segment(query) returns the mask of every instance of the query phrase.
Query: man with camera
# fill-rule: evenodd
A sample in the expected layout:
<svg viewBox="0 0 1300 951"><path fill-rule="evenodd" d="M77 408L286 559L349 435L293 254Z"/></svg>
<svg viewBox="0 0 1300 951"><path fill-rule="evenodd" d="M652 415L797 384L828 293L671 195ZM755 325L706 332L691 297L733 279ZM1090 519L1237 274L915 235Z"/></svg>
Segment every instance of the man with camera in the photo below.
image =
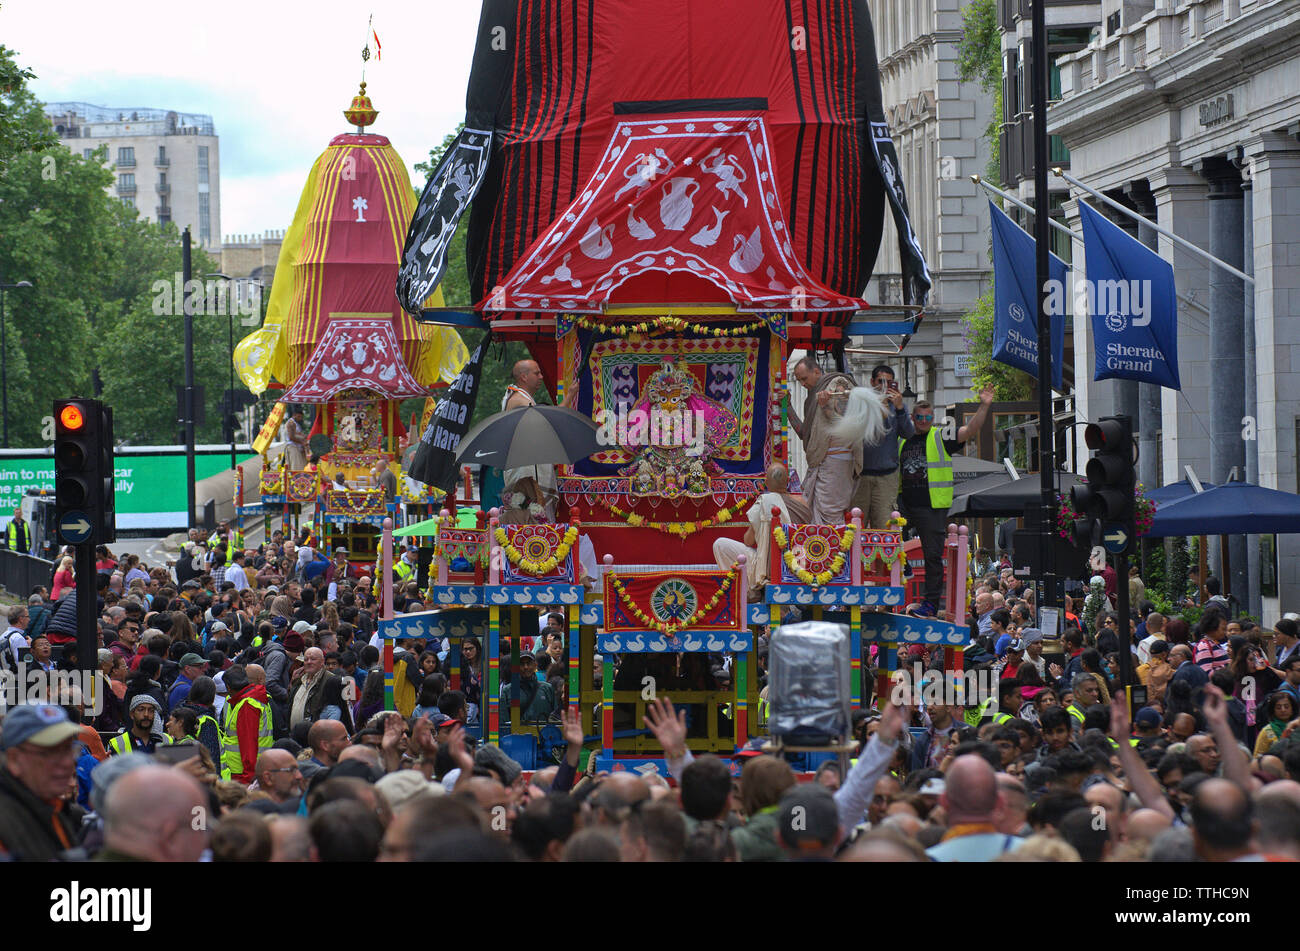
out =
<svg viewBox="0 0 1300 951"><path fill-rule="evenodd" d="M907 411L892 368L883 364L872 369L871 384L886 399L886 418L884 435L875 443L864 443L862 472L857 484L852 506L862 510L865 528L884 529L896 507L899 488L899 441L914 436L915 428Z"/></svg>

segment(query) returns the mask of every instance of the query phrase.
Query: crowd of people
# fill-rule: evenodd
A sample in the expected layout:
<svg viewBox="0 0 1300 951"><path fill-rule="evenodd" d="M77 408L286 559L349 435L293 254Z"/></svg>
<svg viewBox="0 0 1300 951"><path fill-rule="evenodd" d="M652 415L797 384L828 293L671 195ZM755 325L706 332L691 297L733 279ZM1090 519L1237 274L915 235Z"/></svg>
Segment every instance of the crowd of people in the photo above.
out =
<svg viewBox="0 0 1300 951"><path fill-rule="evenodd" d="M1269 633L1208 604L1193 627L1149 610L1128 645L1149 701L1132 719L1116 678L1119 626L1100 582L1101 607L1070 605L1059 643L1034 628L1034 594L1010 573L990 573L973 590L968 666L997 673L997 702L959 706L880 697L854 716L857 752L847 769L828 757L810 777L753 743L732 760L693 754L687 711L663 697L650 705L644 723L664 749L670 778L630 771L596 772L579 717L567 704L567 645L561 616L519 651L522 719L555 721L562 736L558 763L527 772L497 745L475 741L483 697L481 644L469 637L460 645L460 690L447 689L447 644L402 637L395 653L397 711L385 711L374 592L369 575L335 552L332 579L301 577L310 538L272 541L233 560L257 571L289 561L289 577L263 587L215 577L213 553L237 544L230 529L191 542L207 570L179 584L171 573L99 553L102 710L73 690L50 704L13 707L0 725L0 854L15 860L102 859L255 861L486 860L515 861L1036 861L1300 859L1300 628L1285 618ZM11 613L6 659L65 665L76 644L63 616L73 592L54 605L39 591ZM902 661L939 673L943 652L905 646ZM396 580L398 611L425 607L412 581ZM725 685L730 671L711 662L699 675Z"/></svg>

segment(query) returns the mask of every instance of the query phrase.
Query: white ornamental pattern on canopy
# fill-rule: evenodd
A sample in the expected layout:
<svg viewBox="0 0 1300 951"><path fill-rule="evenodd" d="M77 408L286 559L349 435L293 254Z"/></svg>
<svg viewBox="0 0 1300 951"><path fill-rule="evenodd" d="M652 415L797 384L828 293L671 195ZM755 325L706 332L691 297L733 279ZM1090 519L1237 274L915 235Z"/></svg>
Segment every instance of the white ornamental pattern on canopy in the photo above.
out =
<svg viewBox="0 0 1300 951"><path fill-rule="evenodd" d="M792 248L770 159L770 141L761 116L620 121L593 176L576 200L533 244L486 306L490 309L553 312L600 312L620 285L645 272L690 273L718 287L739 310L860 310L866 303L825 288L808 275Z"/></svg>
<svg viewBox="0 0 1300 951"><path fill-rule="evenodd" d="M372 390L388 398L404 398L427 395L427 390L417 382L404 361L390 316L369 318L332 318L301 374L281 399L291 402L323 402L346 389L363 388Z"/></svg>

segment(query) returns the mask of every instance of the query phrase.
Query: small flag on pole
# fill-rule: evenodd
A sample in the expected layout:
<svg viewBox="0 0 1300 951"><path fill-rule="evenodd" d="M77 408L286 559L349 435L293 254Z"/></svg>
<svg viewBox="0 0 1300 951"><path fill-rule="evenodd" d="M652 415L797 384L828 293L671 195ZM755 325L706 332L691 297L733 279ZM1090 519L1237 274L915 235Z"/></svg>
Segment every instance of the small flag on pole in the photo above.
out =
<svg viewBox="0 0 1300 951"><path fill-rule="evenodd" d="M376 61L381 60L382 56L381 54L382 50L381 44L376 31L375 33L372 28L372 34L375 42L376 50Z"/></svg>

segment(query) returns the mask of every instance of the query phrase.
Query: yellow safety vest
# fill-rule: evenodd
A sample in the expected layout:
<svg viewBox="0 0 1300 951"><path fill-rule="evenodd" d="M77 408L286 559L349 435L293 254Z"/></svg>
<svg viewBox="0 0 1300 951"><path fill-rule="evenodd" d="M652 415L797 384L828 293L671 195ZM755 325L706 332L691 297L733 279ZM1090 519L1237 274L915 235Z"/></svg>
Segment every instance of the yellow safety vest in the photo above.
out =
<svg viewBox="0 0 1300 951"><path fill-rule="evenodd" d="M245 697L235 703L226 705L225 730L221 736L221 779L228 780L244 772L243 764L237 732L237 718L244 704L250 704L259 711L258 751L271 748L274 742L272 719L270 705L250 697Z"/></svg>
<svg viewBox="0 0 1300 951"><path fill-rule="evenodd" d="M138 740L127 730L110 739L109 746L111 753L117 755L125 755L133 752L144 745L143 741ZM174 742L169 734L163 734L163 745L169 745Z"/></svg>
<svg viewBox="0 0 1300 951"><path fill-rule="evenodd" d="M394 566L394 572L398 580L405 581L412 577L416 571L416 566L409 564L403 559L398 559Z"/></svg>
<svg viewBox="0 0 1300 951"><path fill-rule="evenodd" d="M1083 724L1085 717L1084 713L1072 704L1067 708L1067 712L1077 720L1079 724Z"/></svg>
<svg viewBox="0 0 1300 951"><path fill-rule="evenodd" d="M933 425L926 437L926 474L929 491L931 508L947 509L953 504L954 473L950 456L943 444L940 427ZM899 442L900 451L906 440L900 437Z"/></svg>

